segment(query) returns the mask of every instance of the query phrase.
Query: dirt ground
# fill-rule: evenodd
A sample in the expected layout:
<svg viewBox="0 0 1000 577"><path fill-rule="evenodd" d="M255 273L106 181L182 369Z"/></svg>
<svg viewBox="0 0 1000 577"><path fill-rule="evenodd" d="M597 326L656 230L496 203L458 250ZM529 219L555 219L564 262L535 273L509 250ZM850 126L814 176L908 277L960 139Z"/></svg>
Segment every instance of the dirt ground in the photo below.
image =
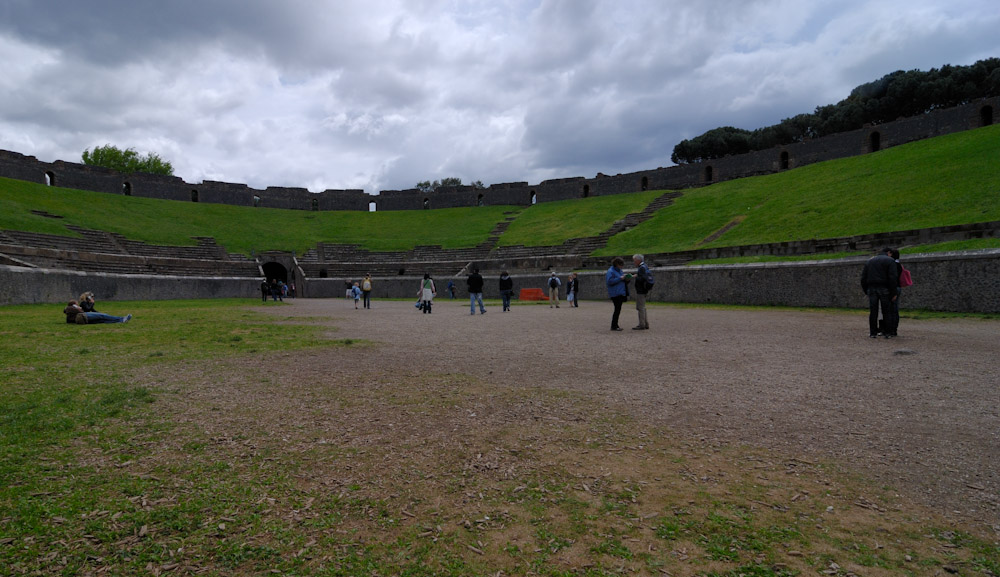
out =
<svg viewBox="0 0 1000 577"><path fill-rule="evenodd" d="M405 302L374 302L372 310L356 310L349 300L286 300L291 306L267 306L260 309L284 317L302 317L331 326L337 339L361 339L379 344L352 349L354 367L332 366L324 353L294 354L295 371L307 382L311 374L363 374L377 366L379 374L412 375L418 373L468 375L498 389L529 387L564 391L687 438L766 448L794 458L829 460L947 515L1000 529L1000 371L998 365L1000 323L978 319L902 320L897 340L868 339L866 313L764 310L742 311L651 306L649 331L609 332L611 304L585 300L579 308L516 304L510 313L489 305L487 314L470 315L467 301L438 300L429 316ZM631 301L623 308L622 327L632 327L637 316Z"/></svg>

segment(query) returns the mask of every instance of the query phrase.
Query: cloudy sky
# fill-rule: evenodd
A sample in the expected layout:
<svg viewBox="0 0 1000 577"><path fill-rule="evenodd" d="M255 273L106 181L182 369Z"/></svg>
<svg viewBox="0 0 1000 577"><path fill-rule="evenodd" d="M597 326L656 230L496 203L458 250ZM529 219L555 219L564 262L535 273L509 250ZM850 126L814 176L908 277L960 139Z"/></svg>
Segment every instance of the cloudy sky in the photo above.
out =
<svg viewBox="0 0 1000 577"><path fill-rule="evenodd" d="M854 87L894 71L966 64L1000 55L1000 8L995 0L356 0L1 0L0 19L0 148L48 160L80 161L82 150L109 143L161 155L187 183L215 180L265 186L301 186L313 191L358 187L368 192L412 188L418 181L454 177L486 184L620 173L667 166L675 143L721 125L752 129L844 99Z"/></svg>

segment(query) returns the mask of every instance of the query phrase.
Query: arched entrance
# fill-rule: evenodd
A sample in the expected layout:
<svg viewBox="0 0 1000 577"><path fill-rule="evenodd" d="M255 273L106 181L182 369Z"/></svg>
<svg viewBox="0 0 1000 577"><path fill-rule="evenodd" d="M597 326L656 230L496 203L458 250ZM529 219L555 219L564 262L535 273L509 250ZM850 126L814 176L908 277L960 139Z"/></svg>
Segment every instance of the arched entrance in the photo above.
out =
<svg viewBox="0 0 1000 577"><path fill-rule="evenodd" d="M277 262L267 262L262 264L262 268L268 282L275 280L279 280L288 284L288 271L286 267Z"/></svg>
<svg viewBox="0 0 1000 577"><path fill-rule="evenodd" d="M875 131L870 134L869 139L869 152L873 153L878 152L881 148L881 136L879 132Z"/></svg>
<svg viewBox="0 0 1000 577"><path fill-rule="evenodd" d="M989 126L993 124L993 107L988 105L982 107L980 111L980 126L982 127Z"/></svg>
<svg viewBox="0 0 1000 577"><path fill-rule="evenodd" d="M786 151L782 151L780 155L779 164L781 170L789 170L789 153Z"/></svg>

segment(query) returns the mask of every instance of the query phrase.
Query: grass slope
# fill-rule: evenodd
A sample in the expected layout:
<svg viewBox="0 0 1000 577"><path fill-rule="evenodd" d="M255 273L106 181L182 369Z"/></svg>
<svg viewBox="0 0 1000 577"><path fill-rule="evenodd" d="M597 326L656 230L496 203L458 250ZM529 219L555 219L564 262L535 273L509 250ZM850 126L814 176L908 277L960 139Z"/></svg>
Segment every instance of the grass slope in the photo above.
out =
<svg viewBox="0 0 1000 577"><path fill-rule="evenodd" d="M815 239L978 222L1000 219L1000 164L995 160L1000 144L1000 126L992 126L890 148L873 154L818 163L778 174L728 181L688 192L646 222L614 237L599 254L625 254L638 249L651 253L807 239ZM714 240L701 242L731 223L738 223Z"/></svg>
<svg viewBox="0 0 1000 577"><path fill-rule="evenodd" d="M673 252L700 248L834 237L994 220L1000 219L1000 166L995 157L1000 145L1000 125L900 145L874 154L819 163L772 175L740 179L688 191L645 223L615 236L596 255ZM285 250L301 254L318 242L357 244L374 251L408 250L418 245L440 245L445 248L469 248L486 240L491 230L511 212L517 216L499 240L499 245L556 246L572 238L595 236L629 213L639 212L663 191L655 191L543 203L524 208L501 206L369 213L354 211L300 211L167 201L46 187L39 184L0 178L0 228L68 235L67 224L119 233L129 238L156 244L191 245L193 236L210 236L230 251L248 254L265 250ZM40 209L65 218L55 220L31 213ZM986 239L970 247L996 246L996 239Z"/></svg>
<svg viewBox="0 0 1000 577"><path fill-rule="evenodd" d="M500 246L522 245L527 246L546 246L559 245L568 239L595 236L607 230L613 223L629 214L642 211L648 204L661 195L664 191L648 191L638 193L549 202L537 204L523 211L504 233L500 240Z"/></svg>
<svg viewBox="0 0 1000 577"><path fill-rule="evenodd" d="M192 245L194 236L212 236L230 252L249 254L266 250L285 250L301 254L319 242L358 244L367 249L381 251L408 250L418 245L440 245L444 248L461 248L475 246L485 240L510 206L441 209L425 211L386 211L373 213L354 211L306 211L243 207L206 203L189 203L74 190L0 178L0 228L72 236L66 228L68 224L122 234L127 238L162 245ZM64 217L56 220L34 214L31 210L39 210Z"/></svg>

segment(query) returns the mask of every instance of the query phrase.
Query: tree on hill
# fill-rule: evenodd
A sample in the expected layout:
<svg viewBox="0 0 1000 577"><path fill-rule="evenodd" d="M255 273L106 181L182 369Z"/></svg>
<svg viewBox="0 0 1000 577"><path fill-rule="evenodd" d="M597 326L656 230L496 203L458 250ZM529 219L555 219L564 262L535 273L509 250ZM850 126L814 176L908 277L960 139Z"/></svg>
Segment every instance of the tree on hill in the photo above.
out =
<svg viewBox="0 0 1000 577"><path fill-rule="evenodd" d="M939 109L966 104L978 98L1000 95L1000 57L979 61L969 66L945 66L925 72L918 70L892 72L879 79L854 88L847 98L836 104L818 106L813 113L802 114L783 120L779 124L750 131L731 127L714 128L697 137L682 141L675 146L670 159L677 164L699 162L729 155L761 150L861 128L866 124L878 124L904 117L913 117Z"/></svg>
<svg viewBox="0 0 1000 577"><path fill-rule="evenodd" d="M417 183L415 188L425 193L432 192L442 187L454 187L461 186L463 183L461 178L455 177L447 177L440 180L430 181L422 181ZM473 188L481 189L486 188L484 184L478 180L470 184Z"/></svg>
<svg viewBox="0 0 1000 577"><path fill-rule="evenodd" d="M149 153L141 156L133 147L123 150L110 144L96 147L92 150L86 149L82 155L84 165L97 166L112 169L124 174L130 174L139 172L162 175L173 175L173 169L172 164L164 160L154 153Z"/></svg>

